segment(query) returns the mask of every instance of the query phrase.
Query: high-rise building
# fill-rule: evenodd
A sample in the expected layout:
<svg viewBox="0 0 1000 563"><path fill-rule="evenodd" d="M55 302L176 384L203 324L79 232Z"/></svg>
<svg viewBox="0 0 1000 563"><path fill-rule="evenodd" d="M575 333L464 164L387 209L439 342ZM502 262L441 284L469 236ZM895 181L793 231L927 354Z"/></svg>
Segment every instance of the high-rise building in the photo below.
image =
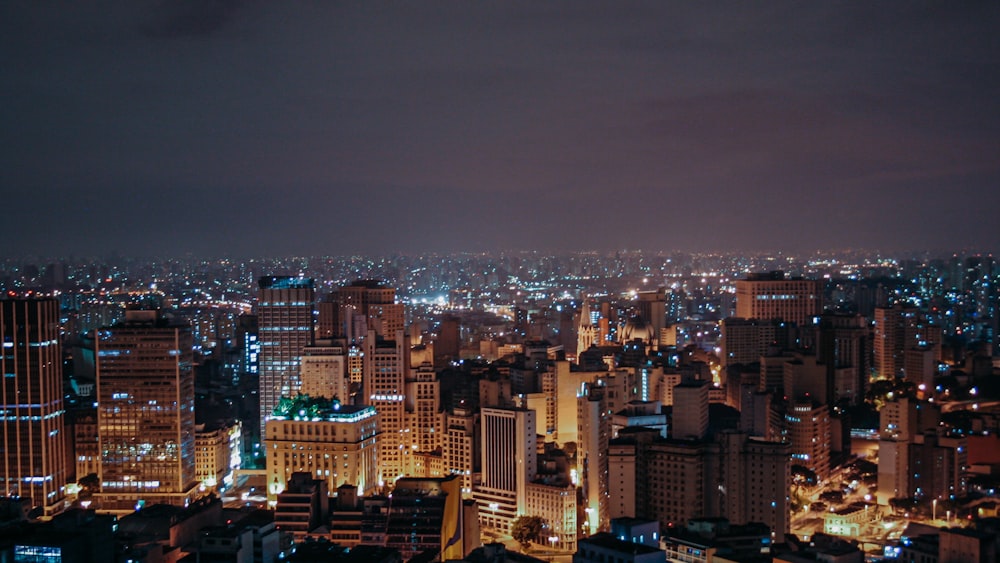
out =
<svg viewBox="0 0 1000 563"><path fill-rule="evenodd" d="M910 374L906 373L906 355L909 350L930 350L935 358L939 355L942 338L940 327L929 323L925 317L916 308L898 304L892 307L875 308L874 333L874 368L877 378L906 378L918 383L922 383L923 373ZM910 364L924 366L922 362Z"/></svg>
<svg viewBox="0 0 1000 563"><path fill-rule="evenodd" d="M405 394L406 426L410 451L425 453L440 451L444 437L444 415L440 411L440 383L437 379L433 364L434 348L422 345L411 348L410 369L405 381Z"/></svg>
<svg viewBox="0 0 1000 563"><path fill-rule="evenodd" d="M195 471L195 432L193 354L193 341L189 326L173 324L156 310L127 310L124 324L98 329L95 341L99 448L101 459L98 475L100 482L99 503L104 510L131 511L136 505L161 503L185 506L196 496L198 484Z"/></svg>
<svg viewBox="0 0 1000 563"><path fill-rule="evenodd" d="M577 469L581 486L581 492L586 518L583 524L589 534L607 530L610 522L608 497L609 493L608 472L608 444L610 436L611 424L605 394L608 390L602 386L588 385L587 392L577 399L578 409L579 433L577 439Z"/></svg>
<svg viewBox="0 0 1000 563"><path fill-rule="evenodd" d="M482 445L482 482L472 493L479 506L480 520L484 527L507 534L515 517L526 514L526 488L537 472L536 425L536 416L533 410L511 408L481 408Z"/></svg>
<svg viewBox="0 0 1000 563"><path fill-rule="evenodd" d="M800 327L812 325L815 318L821 314L823 309L823 288L821 280L809 280L799 277L787 278L782 270L760 274L749 274L746 279L736 281L736 316L745 319L781 319L787 322L794 323Z"/></svg>
<svg viewBox="0 0 1000 563"><path fill-rule="evenodd" d="M399 477L404 476L410 454L409 442L404 436L406 421L406 379L410 371L410 341L404 330L397 330L394 340L384 340L377 337L375 331L370 331L363 343L363 403L374 407L379 414L382 432L379 460L384 481L391 484Z"/></svg>
<svg viewBox="0 0 1000 563"><path fill-rule="evenodd" d="M827 369L826 382L827 400L831 402L846 401L856 405L863 402L870 374L871 363L870 356L869 331L863 316L827 313L821 316L817 340L818 340L817 361Z"/></svg>
<svg viewBox="0 0 1000 563"><path fill-rule="evenodd" d="M706 465L709 469L706 476L709 480L706 489L710 505L706 510L707 514L722 517L736 523L762 522L770 528L774 541L779 543L784 541L784 535L790 531L790 501L788 494L791 486L790 459L791 445L784 442L753 438L742 432L724 431L717 436L714 444L717 449L710 450Z"/></svg>
<svg viewBox="0 0 1000 563"><path fill-rule="evenodd" d="M396 290L386 286L375 280L359 280L333 291L320 305L319 310L318 332L320 338L340 337L352 342L365 338L369 331L373 331L385 338L393 338L396 332L405 328L404 305L396 302Z"/></svg>
<svg viewBox="0 0 1000 563"><path fill-rule="evenodd" d="M820 404L807 400L791 402L785 418L787 436L791 446L791 455L796 464L804 466L814 472L821 479L825 479L830 472L831 426L828 407L824 404Z"/></svg>
<svg viewBox="0 0 1000 563"><path fill-rule="evenodd" d="M646 291L638 292L635 304L635 310L638 316L642 318L650 327L654 335L658 338L661 330L667 326L666 321L666 291L664 287L654 291Z"/></svg>
<svg viewBox="0 0 1000 563"><path fill-rule="evenodd" d="M446 434L443 447L444 467L445 473L462 475L462 492L465 497L471 497L473 478L473 473L477 473L481 462L479 432L479 415L475 410L458 407L453 412L446 415Z"/></svg>
<svg viewBox="0 0 1000 563"><path fill-rule="evenodd" d="M777 319L748 319L732 317L723 320L720 326L721 330L721 351L720 362L723 367L735 364L749 364L758 362L761 356L768 354L772 350L780 350L789 347L794 338L794 332L789 324Z"/></svg>
<svg viewBox="0 0 1000 563"><path fill-rule="evenodd" d="M276 407L280 398L295 395L300 389L300 362L304 347L314 344L313 315L315 296L313 279L283 276L260 277L257 308L260 353L259 358L259 372L260 428L263 434L266 418Z"/></svg>
<svg viewBox="0 0 1000 563"><path fill-rule="evenodd" d="M0 442L4 463L2 467L2 491L5 496L19 496L30 499L33 506L42 508L47 515L62 510L66 481L69 477L62 379L62 361L59 336L59 303L54 299L0 299L0 369L4 375L0 405L3 431Z"/></svg>

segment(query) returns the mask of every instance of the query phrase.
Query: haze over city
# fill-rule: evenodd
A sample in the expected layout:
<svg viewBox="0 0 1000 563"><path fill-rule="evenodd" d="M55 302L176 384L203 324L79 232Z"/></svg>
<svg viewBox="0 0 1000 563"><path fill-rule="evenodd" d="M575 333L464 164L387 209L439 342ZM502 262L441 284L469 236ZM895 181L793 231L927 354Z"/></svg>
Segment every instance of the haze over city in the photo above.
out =
<svg viewBox="0 0 1000 563"><path fill-rule="evenodd" d="M0 8L0 70L4 77L0 108L0 194L8 211L0 228L0 253L8 255L287 255L504 250L601 250L629 248L705 251L872 249L995 250L1000 244L995 222L1000 174L1000 6L994 3L615 3L273 3L218 0L207 2L108 2L69 6L46 3L9 3Z"/></svg>

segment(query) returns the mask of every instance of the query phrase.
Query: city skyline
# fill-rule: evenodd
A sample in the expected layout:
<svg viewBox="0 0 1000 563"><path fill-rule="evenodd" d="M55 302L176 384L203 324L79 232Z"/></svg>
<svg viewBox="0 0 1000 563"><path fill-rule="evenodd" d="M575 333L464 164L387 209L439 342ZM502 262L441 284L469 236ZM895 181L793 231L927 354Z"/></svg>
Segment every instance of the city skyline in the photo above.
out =
<svg viewBox="0 0 1000 563"><path fill-rule="evenodd" d="M992 5L884 4L835 6L785 3L698 5L578 3L570 4L290 5L219 1L203 3L112 3L97 7L6 6L0 19L5 53L0 136L0 195L15 213L5 218L0 254L172 256L321 255L524 250L682 249L689 252L877 248L889 251L927 248L1000 249L992 212L1000 202L998 40L999 7Z"/></svg>

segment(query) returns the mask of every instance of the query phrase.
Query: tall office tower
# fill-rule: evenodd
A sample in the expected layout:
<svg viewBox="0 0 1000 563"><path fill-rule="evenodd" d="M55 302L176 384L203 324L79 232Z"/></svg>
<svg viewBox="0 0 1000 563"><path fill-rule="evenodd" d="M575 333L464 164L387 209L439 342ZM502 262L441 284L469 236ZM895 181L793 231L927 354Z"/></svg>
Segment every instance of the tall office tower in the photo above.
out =
<svg viewBox="0 0 1000 563"><path fill-rule="evenodd" d="M942 340L940 327L932 325L914 308L898 304L893 307L875 308L874 335L874 368L877 376L881 378L908 378L905 368L907 350L922 349L932 350L935 356L939 355ZM914 381L920 379L921 374L914 374Z"/></svg>
<svg viewBox="0 0 1000 563"><path fill-rule="evenodd" d="M968 464L968 439L963 436L946 436L932 430L917 434L909 447L908 466L912 480L908 496L945 500L953 500L964 497L968 491L968 480L970 476Z"/></svg>
<svg viewBox="0 0 1000 563"><path fill-rule="evenodd" d="M786 278L784 272L776 271L762 274L749 274L745 280L736 280L736 317L748 319L781 319L801 327L813 325L813 319L821 314L823 309L823 282L819 280L808 280L800 277Z"/></svg>
<svg viewBox="0 0 1000 563"><path fill-rule="evenodd" d="M516 517L526 514L526 488L537 472L536 423L535 412L531 410L500 408L481 408L482 445L482 480L480 485L474 489L473 495L479 506L480 520L485 527L507 535L510 531L511 524Z"/></svg>
<svg viewBox="0 0 1000 563"><path fill-rule="evenodd" d="M644 291L637 294L637 300L635 304L636 313L649 325L654 335L658 339L662 329L666 328L666 299L665 288L661 288L655 291Z"/></svg>
<svg viewBox="0 0 1000 563"><path fill-rule="evenodd" d="M577 444L577 472L580 479L584 509L586 515L584 525L590 534L607 530L610 524L608 494L608 446L611 430L606 398L607 388L588 384L586 393L577 399L578 407L579 434Z"/></svg>
<svg viewBox="0 0 1000 563"><path fill-rule="evenodd" d="M300 365L300 393L316 397L336 398L344 404L351 403L350 383L347 371L347 357L346 352L342 346L319 345L304 347Z"/></svg>
<svg viewBox="0 0 1000 563"><path fill-rule="evenodd" d="M379 457L384 481L389 484L394 483L397 478L405 475L409 456L408 440L404 439L406 419L405 404L406 378L410 371L410 341L404 330L397 330L395 340L384 340L377 337L375 331L370 331L363 343L363 403L374 406L380 416L382 432Z"/></svg>
<svg viewBox="0 0 1000 563"><path fill-rule="evenodd" d="M669 527L682 525L692 518L705 516L706 493L705 460L709 445L703 441L695 442L684 440L667 440L653 443L643 455L647 465L638 472L646 475L646 479L637 483L637 518L657 519L661 524Z"/></svg>
<svg viewBox="0 0 1000 563"><path fill-rule="evenodd" d="M375 280L359 280L333 291L319 306L319 334L321 338L342 337L351 342L362 339L372 330L384 338L393 338L396 332L405 328L404 306L396 302L396 290L386 286Z"/></svg>
<svg viewBox="0 0 1000 563"><path fill-rule="evenodd" d="M862 315L849 315L833 313L826 313L821 316L818 332L817 361L826 367L826 391L828 399L832 404L843 400L857 405L863 402L870 374L870 347L868 337L868 328Z"/></svg>
<svg viewBox="0 0 1000 563"><path fill-rule="evenodd" d="M674 397L673 412L670 431L671 437L677 439L689 439L700 440L706 437L708 428L709 382L702 380L694 380L681 383L673 388Z"/></svg>
<svg viewBox="0 0 1000 563"><path fill-rule="evenodd" d="M772 531L774 542L784 542L784 535L790 531L790 501L788 494L791 485L790 462L791 446L786 443L751 438L745 433L728 430L720 433L706 456L706 471L707 515L725 518L736 525L757 522L766 523Z"/></svg>
<svg viewBox="0 0 1000 563"><path fill-rule="evenodd" d="M748 364L758 362L761 356L767 355L770 351L791 348L795 337L795 331L791 325L778 319L748 319L733 317L722 320L721 326L721 354L720 361L723 367L735 364Z"/></svg>
<svg viewBox="0 0 1000 563"><path fill-rule="evenodd" d="M98 436L102 457L98 476L101 483L98 499L103 509L131 512L136 505L161 503L185 506L196 496L198 484L195 475L195 439L193 341L189 326L172 324L156 310L127 310L124 324L98 329L95 343L98 414Z"/></svg>
<svg viewBox="0 0 1000 563"><path fill-rule="evenodd" d="M462 495L467 498L471 497L473 480L472 475L479 472L481 459L480 446L481 445L479 432L480 428L478 413L471 409L461 408L455 408L453 412L446 415L446 435L444 439L443 453L444 473L462 475Z"/></svg>
<svg viewBox="0 0 1000 563"><path fill-rule="evenodd" d="M795 460L795 464L801 465L813 471L821 479L825 479L830 472L831 429L829 413L827 405L805 400L791 403L785 418L786 424L786 431L791 447L791 457Z"/></svg>
<svg viewBox="0 0 1000 563"><path fill-rule="evenodd" d="M773 393L766 391L759 391L755 381L740 385L740 392L741 396L739 429L751 436L770 440L779 438L777 429L773 419L775 415L772 408Z"/></svg>
<svg viewBox="0 0 1000 563"><path fill-rule="evenodd" d="M609 441L608 451L609 467L609 517L613 519L625 517L632 518L648 513L648 490L647 486L649 465L646 458L650 445L661 437L660 431L644 427L627 427L620 430L617 437Z"/></svg>
<svg viewBox="0 0 1000 563"><path fill-rule="evenodd" d="M42 508L47 515L60 511L65 494L64 487L69 476L62 380L62 362L59 337L59 303L54 299L0 299L0 340L3 346L0 357L0 370L4 374L0 407L2 414L3 434L0 440L4 463L2 473L3 495L30 498L33 506Z"/></svg>
<svg viewBox="0 0 1000 563"><path fill-rule="evenodd" d="M879 412L879 441L877 502L881 505L887 505L891 499L911 496L911 488L910 448L917 434L925 430L937 428L938 411L927 403L919 403L915 399L900 397L886 403Z"/></svg>
<svg viewBox="0 0 1000 563"><path fill-rule="evenodd" d="M282 276L266 276L260 278L257 309L260 351L259 362L259 374L260 428L263 434L266 418L275 408L282 397L292 396L300 391L300 361L304 347L314 344L313 313L315 297L314 283L312 279Z"/></svg>
<svg viewBox="0 0 1000 563"><path fill-rule="evenodd" d="M345 484L357 487L358 494L365 495L375 492L381 478L378 454L378 443L381 438L379 415L373 407L342 404L325 398L308 398L300 396L295 398L285 398L269 419L266 429L268 499L274 500L295 472L307 472L326 482L329 490L334 490Z"/></svg>
<svg viewBox="0 0 1000 563"><path fill-rule="evenodd" d="M440 412L440 383L437 379L433 364L434 348L422 345L411 348L410 368L406 376L405 389L405 403L406 417L405 428L409 430L407 447L414 453L418 452L425 453L438 451L442 448L444 414Z"/></svg>

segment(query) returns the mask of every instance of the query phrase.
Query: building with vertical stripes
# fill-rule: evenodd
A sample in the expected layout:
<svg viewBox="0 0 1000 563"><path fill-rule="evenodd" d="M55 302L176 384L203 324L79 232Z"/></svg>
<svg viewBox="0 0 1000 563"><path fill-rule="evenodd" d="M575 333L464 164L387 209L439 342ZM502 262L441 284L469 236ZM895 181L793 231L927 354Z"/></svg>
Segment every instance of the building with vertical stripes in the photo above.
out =
<svg viewBox="0 0 1000 563"><path fill-rule="evenodd" d="M271 414L282 397L293 396L300 391L300 363L304 347L314 345L313 325L315 294L313 279L284 276L266 276L260 278L257 308L259 343L259 369L260 432L263 436L266 417Z"/></svg>
<svg viewBox="0 0 1000 563"><path fill-rule="evenodd" d="M0 438L2 491L3 495L30 498L33 506L42 508L45 514L54 514L62 509L66 481L69 477L62 384L62 359L60 354L58 304L55 299L0 299L0 341L2 345L0 365L3 375L3 385L0 389L0 412L2 416L2 434Z"/></svg>

